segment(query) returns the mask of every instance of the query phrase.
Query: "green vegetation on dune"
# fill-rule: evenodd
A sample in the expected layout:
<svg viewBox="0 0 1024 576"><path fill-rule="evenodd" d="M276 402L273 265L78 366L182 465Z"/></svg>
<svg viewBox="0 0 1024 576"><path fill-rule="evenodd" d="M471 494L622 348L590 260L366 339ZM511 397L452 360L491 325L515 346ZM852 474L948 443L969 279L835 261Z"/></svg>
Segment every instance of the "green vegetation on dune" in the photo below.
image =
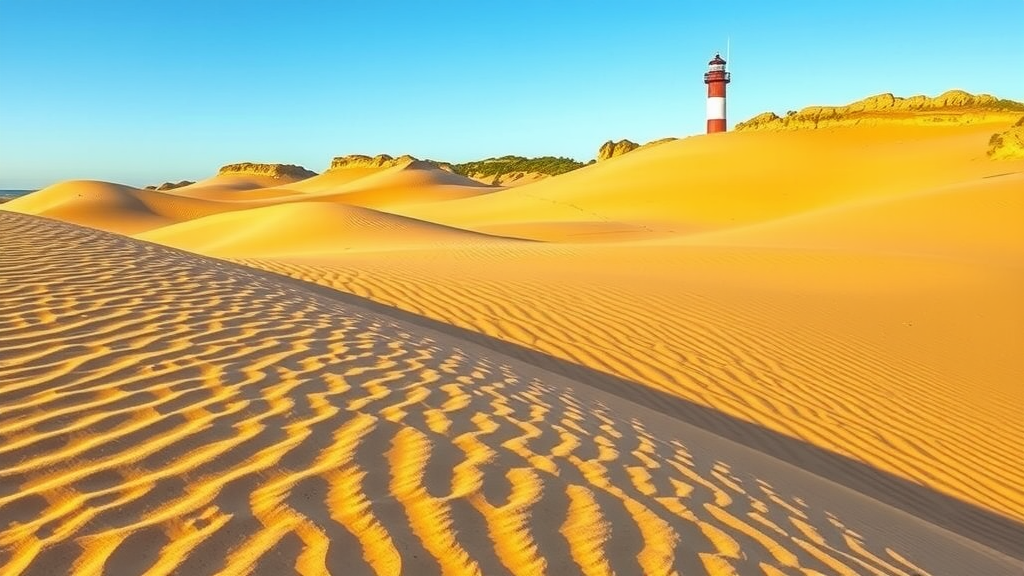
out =
<svg viewBox="0 0 1024 576"><path fill-rule="evenodd" d="M504 174L517 172L546 174L552 176L563 174L582 167L587 164L565 157L555 157L549 156L534 158L509 155L477 161L451 165L453 171L458 174L466 176L485 177L490 176L499 177Z"/></svg>
<svg viewBox="0 0 1024 576"><path fill-rule="evenodd" d="M1001 110L1020 111L1024 112L1024 103L1012 100L1006 99L998 99L993 105L994 108Z"/></svg>

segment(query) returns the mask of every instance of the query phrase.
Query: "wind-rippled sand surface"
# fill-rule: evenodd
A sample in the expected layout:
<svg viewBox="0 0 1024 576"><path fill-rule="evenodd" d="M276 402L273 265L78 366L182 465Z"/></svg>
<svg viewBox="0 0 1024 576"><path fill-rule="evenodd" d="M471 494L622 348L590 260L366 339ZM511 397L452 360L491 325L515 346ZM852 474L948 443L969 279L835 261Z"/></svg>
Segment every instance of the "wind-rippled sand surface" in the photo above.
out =
<svg viewBox="0 0 1024 576"><path fill-rule="evenodd" d="M1013 564L921 522L865 499L874 524L848 525L829 501L857 496L786 465L772 464L761 477L753 453L621 400L478 347L338 302L257 272L55 222L4 213L0 217L4 357L0 366L0 518L0 573L263 573L428 574L653 573L874 574L953 573L935 557L951 556L1004 569Z"/></svg>
<svg viewBox="0 0 1024 576"><path fill-rule="evenodd" d="M566 574L1021 574L1024 509L1023 426L1024 336L1024 161L990 162L982 153L993 126L852 128L784 133L732 133L668 143L515 189L484 188L422 163L281 182L223 175L167 193L99 182L66 182L9 203L3 209L37 214L225 259L215 260L57 222L0 211L0 574L123 573Z"/></svg>

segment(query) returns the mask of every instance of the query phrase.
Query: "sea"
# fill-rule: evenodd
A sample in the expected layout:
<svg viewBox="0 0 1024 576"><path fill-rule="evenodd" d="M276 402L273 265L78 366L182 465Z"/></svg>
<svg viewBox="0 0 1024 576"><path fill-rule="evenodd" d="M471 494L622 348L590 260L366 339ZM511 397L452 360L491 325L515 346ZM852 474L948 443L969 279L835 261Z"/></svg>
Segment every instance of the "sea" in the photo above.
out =
<svg viewBox="0 0 1024 576"><path fill-rule="evenodd" d="M28 194L37 190L17 190L5 189L0 191L0 203Z"/></svg>

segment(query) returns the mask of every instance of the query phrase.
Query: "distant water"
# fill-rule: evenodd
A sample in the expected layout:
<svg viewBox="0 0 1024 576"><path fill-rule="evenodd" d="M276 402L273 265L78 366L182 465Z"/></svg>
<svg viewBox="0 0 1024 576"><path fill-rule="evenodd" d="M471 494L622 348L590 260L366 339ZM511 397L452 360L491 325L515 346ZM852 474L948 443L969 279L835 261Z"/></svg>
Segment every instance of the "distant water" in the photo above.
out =
<svg viewBox="0 0 1024 576"><path fill-rule="evenodd" d="M4 202L30 193L37 190L0 190L0 202Z"/></svg>

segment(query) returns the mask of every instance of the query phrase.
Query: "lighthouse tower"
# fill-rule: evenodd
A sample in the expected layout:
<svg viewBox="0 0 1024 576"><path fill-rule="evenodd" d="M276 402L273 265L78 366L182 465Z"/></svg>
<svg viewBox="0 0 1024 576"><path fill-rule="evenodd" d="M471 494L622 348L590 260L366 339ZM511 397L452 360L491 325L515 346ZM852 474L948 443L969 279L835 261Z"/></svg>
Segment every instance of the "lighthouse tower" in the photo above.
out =
<svg viewBox="0 0 1024 576"><path fill-rule="evenodd" d="M708 71L704 74L704 81L708 86L707 109L707 133L723 132L727 130L726 123L726 86L730 81L730 73L726 71L726 62L717 52L714 57L709 63Z"/></svg>

